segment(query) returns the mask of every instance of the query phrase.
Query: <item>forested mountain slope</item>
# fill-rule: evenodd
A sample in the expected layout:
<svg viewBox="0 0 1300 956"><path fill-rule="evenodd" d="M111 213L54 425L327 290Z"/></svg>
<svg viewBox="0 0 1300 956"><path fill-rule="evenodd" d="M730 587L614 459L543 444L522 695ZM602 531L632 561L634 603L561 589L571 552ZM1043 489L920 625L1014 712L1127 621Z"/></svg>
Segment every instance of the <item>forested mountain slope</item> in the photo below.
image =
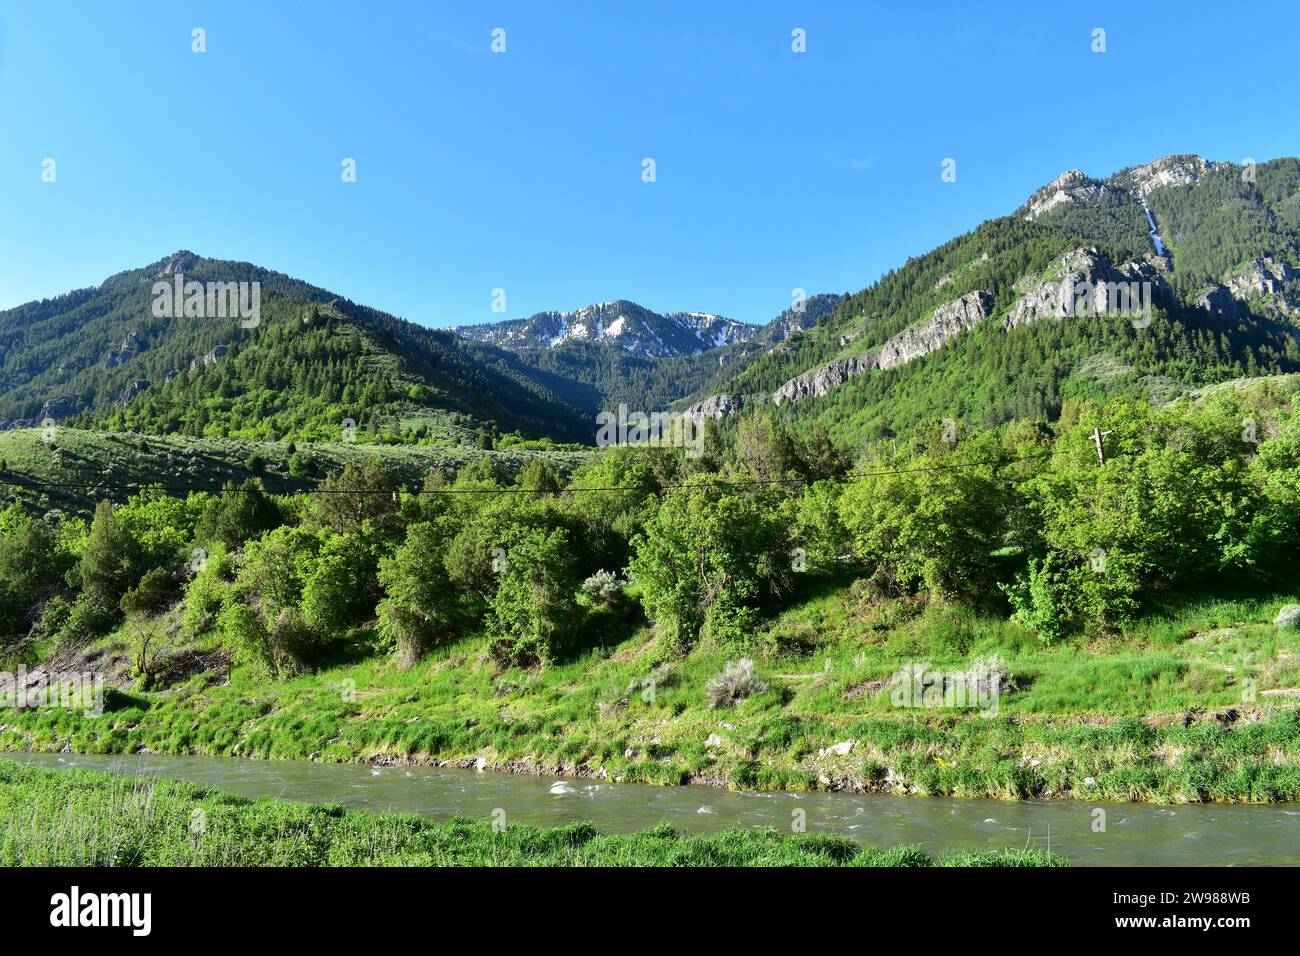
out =
<svg viewBox="0 0 1300 956"><path fill-rule="evenodd" d="M1118 394L1169 397L1188 388L1233 378L1300 370L1300 161L1287 158L1249 168L1174 155L1097 181L1072 170L1033 195L1015 215L990 221L891 272L869 288L842 300L816 329L780 345L696 394L694 409L717 417L757 403L783 406L785 416L804 425L819 421L841 439L855 441L889 436L927 419L951 417L993 425L1016 417L1055 417L1064 398ZM1105 287L1133 283L1150 290L1149 307L1140 316L1106 305ZM1080 309L1070 299L1074 289L1098 289L1095 308Z"/></svg>
<svg viewBox="0 0 1300 956"><path fill-rule="evenodd" d="M498 349L414 324L349 301L320 288L250 264L212 260L182 251L148 267L112 276L100 286L0 312L0 419L9 427L38 424L42 419L159 434L276 439L288 437L340 437L341 422L352 420L363 432L399 434L408 439L462 440L486 429L580 440L590 433L583 417L557 397L540 376ZM255 327L246 328L238 316L156 316L154 283L172 281L177 274L199 283L259 282L261 313Z"/></svg>

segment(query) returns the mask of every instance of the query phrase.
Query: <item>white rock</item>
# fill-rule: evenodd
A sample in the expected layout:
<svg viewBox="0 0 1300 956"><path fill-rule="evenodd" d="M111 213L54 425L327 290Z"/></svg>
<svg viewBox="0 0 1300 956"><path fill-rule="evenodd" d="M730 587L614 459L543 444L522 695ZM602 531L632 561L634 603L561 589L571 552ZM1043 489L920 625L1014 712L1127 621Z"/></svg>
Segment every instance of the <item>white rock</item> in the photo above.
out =
<svg viewBox="0 0 1300 956"><path fill-rule="evenodd" d="M717 733L711 733L706 740L705 745L709 748L722 747L725 742Z"/></svg>
<svg viewBox="0 0 1300 956"><path fill-rule="evenodd" d="M1300 629L1300 605L1291 604L1285 606L1281 609L1274 622L1275 626L1282 630L1293 629Z"/></svg>
<svg viewBox="0 0 1300 956"><path fill-rule="evenodd" d="M819 751L819 756L835 755L840 756L847 756L852 752L854 745L854 741L844 741Z"/></svg>

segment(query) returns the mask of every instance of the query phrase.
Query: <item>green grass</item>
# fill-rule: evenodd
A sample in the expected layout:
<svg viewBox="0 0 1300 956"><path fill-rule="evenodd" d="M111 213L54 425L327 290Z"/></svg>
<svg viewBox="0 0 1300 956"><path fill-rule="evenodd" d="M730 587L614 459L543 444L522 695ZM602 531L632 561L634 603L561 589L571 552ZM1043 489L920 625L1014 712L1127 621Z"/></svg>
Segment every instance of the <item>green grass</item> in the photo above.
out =
<svg viewBox="0 0 1300 956"><path fill-rule="evenodd" d="M958 608L857 605L843 589L826 586L771 623L743 647L701 647L680 658L669 654L644 630L566 663L535 671L500 670L490 661L486 637L464 637L404 672L388 659L371 658L277 683L237 668L227 685L223 675L201 675L159 693L113 693L102 717L59 709L0 715L0 747L102 753L161 752L327 761L448 762L468 766L480 757L505 770L527 762L557 773L590 773L601 779L667 784L692 782L760 789L849 789L908 794L1005 798L1070 797L1091 800L1270 802L1300 800L1300 713L1295 697L1271 692L1300 686L1300 634L1278 632L1270 622L1279 604L1298 599L1292 594L1201 601L1154 610L1122 639L1044 646L1010 621ZM887 679L909 660L957 670L997 653L1012 677L995 717L972 710L893 708ZM709 710L706 683L741 654L754 657L767 689L731 708ZM1257 698L1243 702L1244 674L1257 681ZM820 752L847 740L854 744L847 755Z"/></svg>
<svg viewBox="0 0 1300 956"><path fill-rule="evenodd" d="M549 829L511 824L496 832L491 822L460 819L440 823L407 814L371 813L267 799L254 801L186 783L166 780L134 780L86 770L51 770L0 761L0 864L44 866L770 866L1057 866L1064 862L1039 851L965 852L935 858L916 847L864 848L842 838L808 834L780 836L773 830L732 830L709 837L685 837L665 825L632 835L606 836L587 822Z"/></svg>

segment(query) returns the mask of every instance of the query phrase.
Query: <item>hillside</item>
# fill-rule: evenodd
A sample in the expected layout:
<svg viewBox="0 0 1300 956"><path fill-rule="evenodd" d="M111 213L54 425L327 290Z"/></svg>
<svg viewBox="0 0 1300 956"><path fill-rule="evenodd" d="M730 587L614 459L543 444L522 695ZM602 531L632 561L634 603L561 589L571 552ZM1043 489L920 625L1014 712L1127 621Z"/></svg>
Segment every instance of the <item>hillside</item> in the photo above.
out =
<svg viewBox="0 0 1300 956"><path fill-rule="evenodd" d="M112 276L99 286L0 312L0 421L7 427L33 426L48 418L75 425L151 433L267 440L340 438L347 419L363 433L456 443L470 441L482 430L586 440L591 430L584 419L508 353L359 306L328 291L251 264L208 259L181 251L153 265ZM253 328L236 317L156 316L154 284L172 282L180 274L188 283L259 283L261 315Z"/></svg>
<svg viewBox="0 0 1300 956"><path fill-rule="evenodd" d="M1072 170L1034 194L1016 214L991 221L906 264L869 288L842 300L815 329L777 347L696 393L691 408L717 417L747 406L772 404L803 427L819 421L844 442L893 436L928 419L950 418L991 425L1019 417L1054 418L1068 397L1151 396L1163 399L1218 380L1300 370L1300 162L1285 158L1250 169L1176 155L1096 181ZM1098 291L1090 314L1075 306L1076 288L1098 290L1135 282L1151 290L1148 321L1132 322Z"/></svg>
<svg viewBox="0 0 1300 956"><path fill-rule="evenodd" d="M542 459L566 476L590 458L593 451L540 447L533 444L484 450L466 445L381 445L342 441L316 442L274 442L232 438L199 439L182 435L161 435L81 429L59 425L51 433L44 429L12 429L0 432L0 488L4 488L3 502L18 501L37 509L90 513L99 500L122 502L145 487L169 488L182 495L191 490L218 492L225 483L256 479L273 493L296 493L315 487L322 478L367 461L381 461L401 486L419 488L431 471L452 475L472 462L481 462L511 481L534 459Z"/></svg>

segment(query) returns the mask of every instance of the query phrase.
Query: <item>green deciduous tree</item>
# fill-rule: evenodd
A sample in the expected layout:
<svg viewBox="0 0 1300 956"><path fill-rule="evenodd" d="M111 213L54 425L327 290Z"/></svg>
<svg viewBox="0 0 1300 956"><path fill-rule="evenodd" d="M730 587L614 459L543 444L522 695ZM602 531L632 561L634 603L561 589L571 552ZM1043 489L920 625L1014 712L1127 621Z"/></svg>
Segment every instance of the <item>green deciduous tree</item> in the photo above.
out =
<svg viewBox="0 0 1300 956"><path fill-rule="evenodd" d="M742 495L729 493L721 483L702 482L700 486L675 489L669 492L636 540L631 570L641 591L644 608L670 643L680 648L692 644L702 633L721 641L743 637L755 625L757 610L768 600L788 586L792 551L787 537L789 520L779 492L770 491Z"/></svg>
<svg viewBox="0 0 1300 956"><path fill-rule="evenodd" d="M449 530L445 525L422 522L410 527L405 541L395 554L380 562L379 579L387 595L378 608L380 635L396 648L399 660L405 666L410 666L430 648L452 636L460 602L444 564Z"/></svg>

